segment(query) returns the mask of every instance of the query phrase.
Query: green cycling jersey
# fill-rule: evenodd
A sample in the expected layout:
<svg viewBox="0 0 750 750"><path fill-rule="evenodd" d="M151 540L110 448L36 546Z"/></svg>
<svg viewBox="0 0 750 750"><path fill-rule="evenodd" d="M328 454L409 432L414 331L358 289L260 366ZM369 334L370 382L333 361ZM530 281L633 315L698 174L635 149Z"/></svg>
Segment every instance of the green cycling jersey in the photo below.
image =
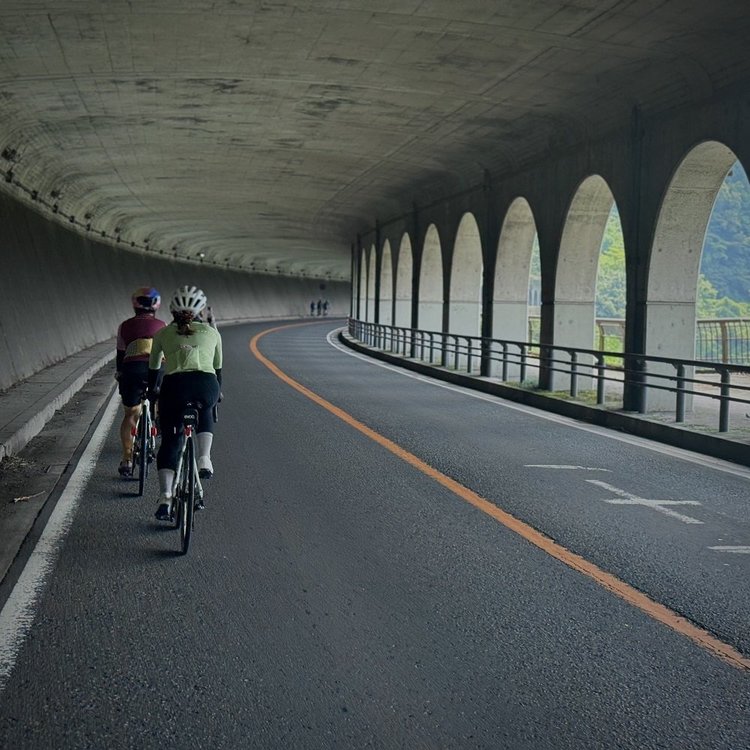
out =
<svg viewBox="0 0 750 750"><path fill-rule="evenodd" d="M191 332L187 335L179 334L175 322L154 333L148 368L158 371L164 359L164 375L170 375L178 373L199 371L213 373L222 368L222 344L221 337L217 330L208 324L194 321L190 323Z"/></svg>

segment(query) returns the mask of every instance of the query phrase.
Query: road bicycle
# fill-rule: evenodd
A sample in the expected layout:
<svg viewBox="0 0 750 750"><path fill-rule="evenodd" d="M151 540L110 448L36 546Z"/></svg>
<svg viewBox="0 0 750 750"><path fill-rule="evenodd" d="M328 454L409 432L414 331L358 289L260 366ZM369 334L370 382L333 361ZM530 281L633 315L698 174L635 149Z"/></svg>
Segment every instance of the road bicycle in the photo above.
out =
<svg viewBox="0 0 750 750"><path fill-rule="evenodd" d="M150 401L144 395L137 424L132 431L133 441L133 449L132 453L133 469L138 472L138 497L143 495L150 464L154 461L156 453L156 441L157 429L153 419Z"/></svg>
<svg viewBox="0 0 750 750"><path fill-rule="evenodd" d="M173 527L180 529L180 548L182 554L186 554L189 547L194 526L194 520L195 510L203 507L203 489L199 476L197 466L194 435L198 420L198 410L202 406L195 402L188 402L183 412L183 437L182 444L179 454L173 487L170 517Z"/></svg>

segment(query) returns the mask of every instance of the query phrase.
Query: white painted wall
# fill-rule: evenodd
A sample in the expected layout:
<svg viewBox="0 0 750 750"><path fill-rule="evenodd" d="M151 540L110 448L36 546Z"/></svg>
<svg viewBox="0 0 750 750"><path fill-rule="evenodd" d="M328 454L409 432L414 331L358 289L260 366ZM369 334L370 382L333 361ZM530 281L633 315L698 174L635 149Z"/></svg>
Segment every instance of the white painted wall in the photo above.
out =
<svg viewBox="0 0 750 750"><path fill-rule="evenodd" d="M493 290L493 303L492 338L525 342L528 338L528 293L532 251L537 231L530 205L524 197L518 197L511 204L504 218L498 243L496 267ZM518 357L520 350L515 347L508 347L507 377L513 381L519 376L520 370ZM502 348L494 347L490 367L490 375L500 376L502 372Z"/></svg>
<svg viewBox="0 0 750 750"><path fill-rule="evenodd" d="M449 330L453 333L477 336L481 334L481 296L483 263L481 241L477 224L473 214L467 213L462 218L455 237L451 273L449 313Z"/></svg>
<svg viewBox="0 0 750 750"><path fill-rule="evenodd" d="M438 332L442 331L443 297L443 271L440 238L435 226L431 224L426 233L419 279L419 329Z"/></svg>
<svg viewBox="0 0 750 750"><path fill-rule="evenodd" d="M584 349L594 349L595 321L595 296L598 265L604 231L614 200L611 191L604 178L593 174L582 182L571 203L563 230L557 268L555 297L554 344ZM568 390L570 382L568 375L553 372L553 390ZM591 377L583 377L578 379L580 389L592 389ZM579 363L593 363L592 357L579 357ZM563 352L556 352L555 357L565 360ZM590 373L590 368L584 368L582 372Z"/></svg>

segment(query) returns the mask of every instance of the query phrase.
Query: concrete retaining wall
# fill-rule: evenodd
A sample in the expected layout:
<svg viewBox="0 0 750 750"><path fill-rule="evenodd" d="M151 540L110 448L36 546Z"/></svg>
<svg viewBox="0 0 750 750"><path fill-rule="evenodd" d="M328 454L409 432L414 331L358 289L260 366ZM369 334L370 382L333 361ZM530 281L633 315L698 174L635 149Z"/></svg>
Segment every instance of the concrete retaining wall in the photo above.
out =
<svg viewBox="0 0 750 750"><path fill-rule="evenodd" d="M120 321L131 314L130 297L133 289L142 285L155 285L166 297L180 284L195 284L204 289L219 321L309 316L309 303L322 297L331 303L329 315L348 315L350 291L348 283L265 275L253 275L169 260L142 252L120 249L83 236L41 216L28 207L0 194L0 391L87 347L112 338ZM169 314L166 309L159 315L166 320Z"/></svg>

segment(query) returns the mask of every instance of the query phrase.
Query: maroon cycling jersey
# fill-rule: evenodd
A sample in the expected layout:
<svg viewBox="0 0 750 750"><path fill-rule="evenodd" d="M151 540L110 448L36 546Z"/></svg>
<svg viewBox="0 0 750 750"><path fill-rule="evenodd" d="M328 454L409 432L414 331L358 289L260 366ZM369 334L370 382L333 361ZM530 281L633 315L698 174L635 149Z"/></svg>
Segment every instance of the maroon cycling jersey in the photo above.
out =
<svg viewBox="0 0 750 750"><path fill-rule="evenodd" d="M117 338L117 352L124 352L123 362L148 361L151 348L153 335L162 328L165 327L165 323L149 314L136 315L122 322L118 329Z"/></svg>

